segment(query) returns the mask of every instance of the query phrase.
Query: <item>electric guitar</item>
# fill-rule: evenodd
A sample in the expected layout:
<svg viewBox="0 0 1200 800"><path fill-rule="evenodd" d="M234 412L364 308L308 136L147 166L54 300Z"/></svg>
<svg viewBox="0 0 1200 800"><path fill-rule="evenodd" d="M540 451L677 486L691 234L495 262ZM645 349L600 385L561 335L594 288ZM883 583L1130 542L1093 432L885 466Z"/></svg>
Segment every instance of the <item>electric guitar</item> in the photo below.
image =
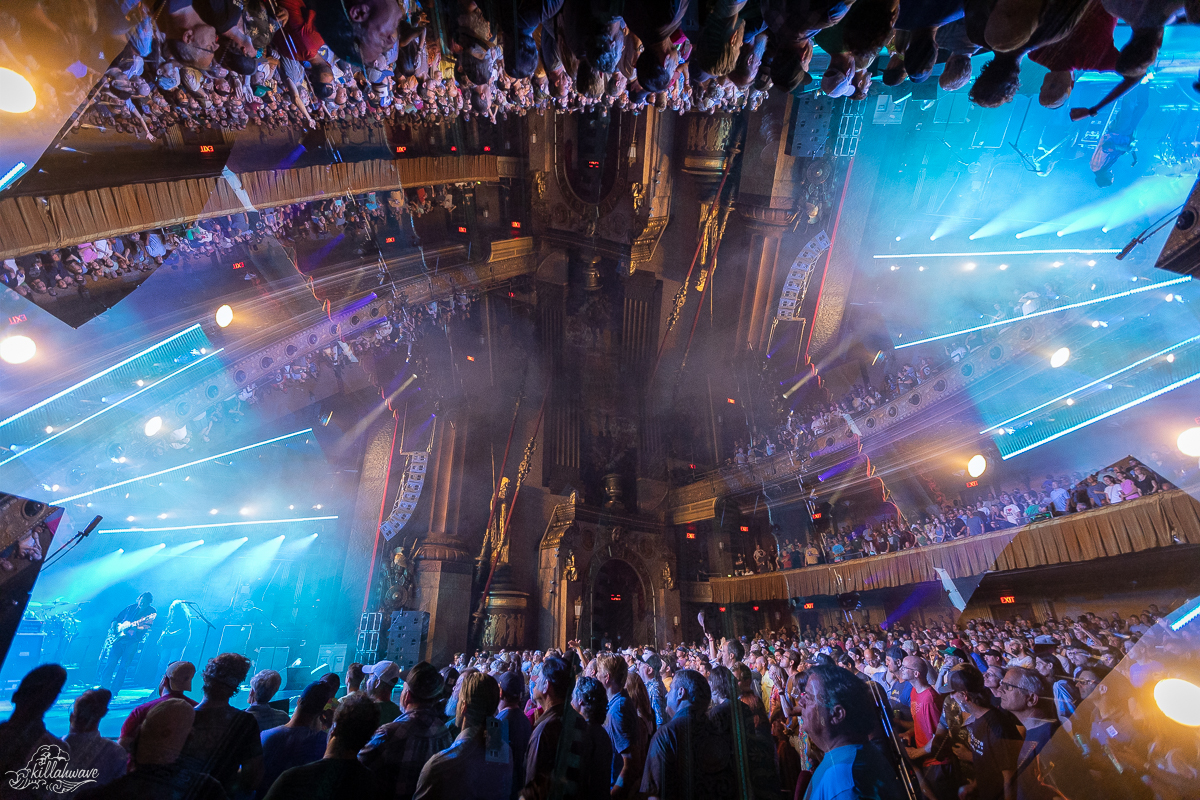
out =
<svg viewBox="0 0 1200 800"><path fill-rule="evenodd" d="M115 643L123 637L132 637L149 630L156 618L156 612L134 620L112 623L106 639L102 648L102 654L107 654Z"/></svg>

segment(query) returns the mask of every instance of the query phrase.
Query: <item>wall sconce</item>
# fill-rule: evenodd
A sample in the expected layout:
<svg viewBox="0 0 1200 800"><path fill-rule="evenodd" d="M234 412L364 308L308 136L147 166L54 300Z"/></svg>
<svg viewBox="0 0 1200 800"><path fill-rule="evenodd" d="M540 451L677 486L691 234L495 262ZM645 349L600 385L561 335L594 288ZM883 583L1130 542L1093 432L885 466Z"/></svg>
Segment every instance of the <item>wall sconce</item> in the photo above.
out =
<svg viewBox="0 0 1200 800"><path fill-rule="evenodd" d="M580 618L582 614L582 598L577 598L574 602L574 612L576 619Z"/></svg>
<svg viewBox="0 0 1200 800"><path fill-rule="evenodd" d="M673 617L673 621L674 627L678 627L679 623L679 618L677 615Z"/></svg>
<svg viewBox="0 0 1200 800"><path fill-rule="evenodd" d="M632 167L636 161L637 157L637 152L636 143L631 143L628 152L628 157L629 165Z"/></svg>

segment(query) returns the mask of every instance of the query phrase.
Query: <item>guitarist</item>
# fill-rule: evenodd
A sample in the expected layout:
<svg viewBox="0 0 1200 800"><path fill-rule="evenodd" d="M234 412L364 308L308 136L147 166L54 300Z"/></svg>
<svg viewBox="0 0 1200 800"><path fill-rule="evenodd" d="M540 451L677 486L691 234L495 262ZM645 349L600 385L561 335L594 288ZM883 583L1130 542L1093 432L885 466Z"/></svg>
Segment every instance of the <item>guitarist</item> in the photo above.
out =
<svg viewBox="0 0 1200 800"><path fill-rule="evenodd" d="M115 698L124 683L127 670L140 649L140 645L146 637L156 618L157 612L151 604L153 600L151 593L145 592L138 596L136 603L126 607L112 620L104 647L99 682L100 686L111 689Z"/></svg>

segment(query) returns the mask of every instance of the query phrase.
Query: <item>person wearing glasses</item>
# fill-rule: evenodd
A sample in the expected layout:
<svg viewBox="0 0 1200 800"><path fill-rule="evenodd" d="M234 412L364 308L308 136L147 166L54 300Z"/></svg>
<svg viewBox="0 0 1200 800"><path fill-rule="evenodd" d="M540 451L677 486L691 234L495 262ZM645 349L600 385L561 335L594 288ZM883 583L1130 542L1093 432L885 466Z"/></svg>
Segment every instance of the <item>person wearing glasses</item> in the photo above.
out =
<svg viewBox="0 0 1200 800"><path fill-rule="evenodd" d="M1026 730L1017 761L1017 798L1044 798L1052 795L1052 790L1043 781L1043 771L1039 756L1060 726L1058 720L1049 711L1046 701L1046 684L1042 676L1036 671L1018 667L1008 669L999 687L1003 710L1012 713Z"/></svg>
<svg viewBox="0 0 1200 800"><path fill-rule="evenodd" d="M183 64L202 70L209 69L223 40L231 52L252 59L256 54L256 50L244 27L241 6L227 0L168 0L159 15L158 22L166 35L175 54Z"/></svg>
<svg viewBox="0 0 1200 800"><path fill-rule="evenodd" d="M974 796L981 800L1017 800L1016 778L1018 758L1023 740L1012 713L992 708L988 690L984 687L982 675L976 669L965 667L950 673L948 685L966 715L964 726L968 732L968 746L955 745L954 751L961 761L970 761L974 769Z"/></svg>

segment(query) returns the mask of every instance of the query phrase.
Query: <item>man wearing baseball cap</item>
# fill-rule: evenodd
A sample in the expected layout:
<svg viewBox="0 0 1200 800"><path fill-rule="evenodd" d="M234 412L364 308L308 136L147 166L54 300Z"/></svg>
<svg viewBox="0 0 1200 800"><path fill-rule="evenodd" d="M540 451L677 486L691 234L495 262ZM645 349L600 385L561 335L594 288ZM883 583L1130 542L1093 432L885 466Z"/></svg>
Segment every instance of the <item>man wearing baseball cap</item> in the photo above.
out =
<svg viewBox="0 0 1200 800"><path fill-rule="evenodd" d="M422 769L431 756L449 747L455 740L438 711L438 705L443 695L444 681L437 669L427 662L419 662L407 672L400 698L401 714L394 721L383 725L359 753L359 761L374 773L377 781L396 800L407 800L413 796ZM399 676L395 662L381 662L363 669L368 676L367 690L370 694L372 681L390 679L393 687Z"/></svg>
<svg viewBox="0 0 1200 800"><path fill-rule="evenodd" d="M365 678L363 689L379 705L382 723L389 723L401 715L401 708L392 701L391 697L395 687L400 679L400 669L394 662L386 660L362 667Z"/></svg>
<svg viewBox="0 0 1200 800"><path fill-rule="evenodd" d="M183 693L191 690L196 668L191 662L177 661L168 665L158 687L159 696L155 699L134 708L122 725L118 741L127 751L131 752L138 733L148 713L155 705L172 698L186 701L190 706L195 707L198 703Z"/></svg>

